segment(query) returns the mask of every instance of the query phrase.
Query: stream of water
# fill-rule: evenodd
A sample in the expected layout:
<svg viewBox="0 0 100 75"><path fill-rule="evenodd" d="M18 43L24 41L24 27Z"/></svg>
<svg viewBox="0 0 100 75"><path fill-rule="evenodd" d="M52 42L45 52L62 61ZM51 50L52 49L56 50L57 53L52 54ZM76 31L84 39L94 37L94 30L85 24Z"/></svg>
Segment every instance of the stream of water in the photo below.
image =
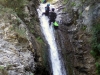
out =
<svg viewBox="0 0 100 75"><path fill-rule="evenodd" d="M54 35L54 30L52 26L49 26L48 20L49 22L48 16L47 18L44 14L42 17L42 13L46 10L45 9L46 4L40 4L39 9L37 9L40 20L41 26L42 31L50 47L49 51L50 49L50 58L52 67L53 75L66 75L66 73L61 61L59 57L59 55L56 43Z"/></svg>

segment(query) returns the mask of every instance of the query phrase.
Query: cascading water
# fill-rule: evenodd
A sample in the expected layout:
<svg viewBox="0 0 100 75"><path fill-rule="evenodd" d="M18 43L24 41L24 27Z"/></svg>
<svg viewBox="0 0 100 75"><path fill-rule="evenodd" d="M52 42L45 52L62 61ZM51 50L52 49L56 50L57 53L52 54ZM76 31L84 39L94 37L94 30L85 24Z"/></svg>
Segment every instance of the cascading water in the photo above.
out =
<svg viewBox="0 0 100 75"><path fill-rule="evenodd" d="M52 67L53 75L66 75L66 73L64 67L63 68L60 58L59 60L59 56L57 46L55 40L54 34L53 32L53 28L51 25L50 27L48 21L49 21L48 17L47 17L43 15L42 17L42 13L46 10L45 9L46 4L40 4L39 9L37 9L40 20L42 31L50 47L49 51L50 49L50 57L52 65Z"/></svg>

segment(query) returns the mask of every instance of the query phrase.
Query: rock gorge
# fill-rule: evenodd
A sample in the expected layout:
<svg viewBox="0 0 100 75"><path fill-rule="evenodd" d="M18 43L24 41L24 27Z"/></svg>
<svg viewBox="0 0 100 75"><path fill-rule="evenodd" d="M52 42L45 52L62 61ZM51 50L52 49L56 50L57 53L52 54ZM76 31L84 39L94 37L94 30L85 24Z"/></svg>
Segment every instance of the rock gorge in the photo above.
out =
<svg viewBox="0 0 100 75"><path fill-rule="evenodd" d="M11 5L10 4L8 5L3 3L2 0L0 2L0 49L0 75L50 75L50 72L49 67L50 67L48 58L47 54L48 56L47 48L48 50L48 45L41 31L39 18L38 16L37 9L40 3L40 1L36 0L28 0L24 6L23 10L21 7L21 14L17 13L16 12L18 8L17 7L15 11L13 8L7 6ZM59 23L59 29L55 31L57 45L62 48L59 51L62 55L66 69L68 75L99 75L97 72L98 67L96 67L95 63L98 62L99 64L99 57L96 59L91 55L92 45L91 43L93 36L96 37L98 37L97 40L98 44L99 42L99 31L98 29L98 33L94 36L93 31L93 27L98 24L100 25L100 1L98 0L60 0L54 3L50 2L53 4L55 4L57 11L57 15L60 16L61 20L59 22L58 18L57 20ZM98 51L98 56L100 54Z"/></svg>

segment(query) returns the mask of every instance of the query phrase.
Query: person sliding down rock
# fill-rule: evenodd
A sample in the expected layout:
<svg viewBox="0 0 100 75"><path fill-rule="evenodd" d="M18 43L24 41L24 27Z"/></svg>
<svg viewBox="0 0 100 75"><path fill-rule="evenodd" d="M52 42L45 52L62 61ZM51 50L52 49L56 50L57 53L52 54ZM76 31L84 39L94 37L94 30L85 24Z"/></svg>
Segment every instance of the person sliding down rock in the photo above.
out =
<svg viewBox="0 0 100 75"><path fill-rule="evenodd" d="M57 15L54 11L55 9L53 7L51 12L49 12L49 24L50 26L52 21L53 22L54 28L57 29L58 29L58 25L56 21L55 20L57 16Z"/></svg>
<svg viewBox="0 0 100 75"><path fill-rule="evenodd" d="M50 4L46 4L48 5L45 7L45 11L46 12L42 13L42 15L49 16L50 6L49 8Z"/></svg>

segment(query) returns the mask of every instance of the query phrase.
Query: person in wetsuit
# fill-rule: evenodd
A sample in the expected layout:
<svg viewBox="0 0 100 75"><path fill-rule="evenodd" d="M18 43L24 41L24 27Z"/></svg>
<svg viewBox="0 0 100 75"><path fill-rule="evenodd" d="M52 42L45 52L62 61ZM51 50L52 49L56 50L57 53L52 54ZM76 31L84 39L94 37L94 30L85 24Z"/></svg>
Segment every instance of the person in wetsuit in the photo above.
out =
<svg viewBox="0 0 100 75"><path fill-rule="evenodd" d="M49 14L49 24L50 26L52 21L54 23L57 16L57 14L53 11L56 9L52 8L52 10Z"/></svg>
<svg viewBox="0 0 100 75"><path fill-rule="evenodd" d="M52 10L49 14L49 24L50 26L52 21L53 22L53 26L55 30L57 30L59 25L55 20L57 16L57 14L53 11L56 9L52 8Z"/></svg>
<svg viewBox="0 0 100 75"><path fill-rule="evenodd" d="M46 4L48 5L45 7L45 11L46 12L42 13L42 15L49 16L50 6L50 4Z"/></svg>

